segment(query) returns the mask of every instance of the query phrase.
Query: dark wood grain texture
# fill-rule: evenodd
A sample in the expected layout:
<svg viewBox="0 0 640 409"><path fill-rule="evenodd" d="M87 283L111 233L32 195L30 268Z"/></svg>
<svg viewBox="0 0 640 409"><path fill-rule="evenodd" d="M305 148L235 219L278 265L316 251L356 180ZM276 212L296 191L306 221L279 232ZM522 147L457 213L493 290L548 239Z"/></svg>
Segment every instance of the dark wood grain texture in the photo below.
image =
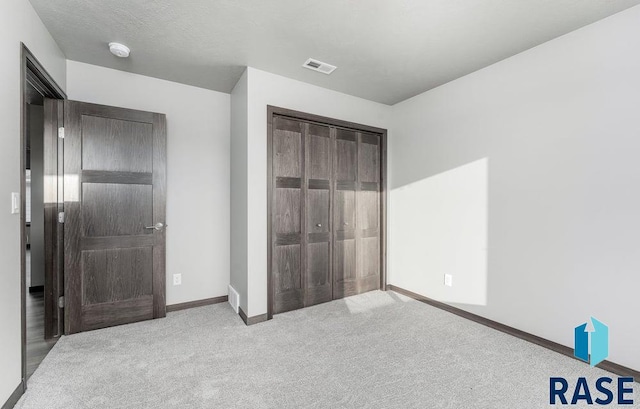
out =
<svg viewBox="0 0 640 409"><path fill-rule="evenodd" d="M277 118L274 123L272 139L273 148L272 167L272 184L275 188L272 195L273 213L270 217L271 230L270 243L272 260L270 261L273 274L272 282L273 312L278 313L304 307L304 278L302 272L305 261L303 248L306 244L305 208L303 199L306 192L306 185L302 183L305 173L304 163L305 151L304 137L305 133L301 122L284 118Z"/></svg>
<svg viewBox="0 0 640 409"><path fill-rule="evenodd" d="M59 227L58 219L59 205L58 192L59 188L58 183L58 112L60 101L46 98L44 104L44 200L44 246L45 250L44 303L44 335L47 340L60 335L58 322L59 316L57 299L60 294L58 275L60 274L58 258L59 257L58 246L62 244L58 231Z"/></svg>
<svg viewBox="0 0 640 409"><path fill-rule="evenodd" d="M82 314L82 293L81 242L82 222L80 200L81 184L79 176L81 173L82 137L80 105L65 100L64 109L65 114L64 169L65 178L64 197L65 218L64 231L64 240L65 302L64 316L65 328L65 334L77 333L83 330Z"/></svg>
<svg viewBox="0 0 640 409"><path fill-rule="evenodd" d="M575 359L574 352L572 348L563 345L509 326L480 316L463 310L445 303L437 301L394 285L387 285L387 289L453 314L488 327L535 344L569 357ZM635 370L613 362L606 360L597 365L597 367L621 376L628 376L633 377L635 381L640 383L640 371Z"/></svg>
<svg viewBox="0 0 640 409"><path fill-rule="evenodd" d="M82 177L83 183L123 184L152 185L153 183L153 173L128 172L112 171L82 170Z"/></svg>
<svg viewBox="0 0 640 409"><path fill-rule="evenodd" d="M381 195L385 180L384 146L385 130L270 106L267 108L268 124L268 230L268 319L275 313L379 288L386 281L381 275L387 273L382 263L386 260L381 236L387 232L383 229L382 213L386 211L386 198ZM303 291L296 294L295 302L284 303L278 300L280 294L299 288ZM297 157L300 152L302 159L299 164L285 163ZM302 278L297 280L296 271L303 270ZM285 188L301 193L284 192ZM299 131L303 137L298 140Z"/></svg>
<svg viewBox="0 0 640 409"><path fill-rule="evenodd" d="M65 185L65 250L66 334L165 316L165 245L166 231L146 228L159 222L166 225L166 120L164 115L72 101L65 101Z"/></svg>
<svg viewBox="0 0 640 409"><path fill-rule="evenodd" d="M143 123L126 120L92 116L85 111L81 118L83 134L82 166L83 171L91 170L104 171L151 173L153 169L153 123ZM121 136L128 135L127 139Z"/></svg>
<svg viewBox="0 0 640 409"><path fill-rule="evenodd" d="M83 288L83 294L84 306L108 302L114 302L138 298L152 294L152 278L153 274L152 255L153 247L142 247L136 248L95 250L82 252Z"/></svg>
<svg viewBox="0 0 640 409"><path fill-rule="evenodd" d="M91 304L83 306L82 311L82 330L86 331L147 320L154 318L153 307L153 296L149 295L142 297L122 301L118 301L96 304Z"/></svg>
<svg viewBox="0 0 640 409"><path fill-rule="evenodd" d="M222 296L204 299L175 304L167 305L166 308L167 313L205 306L212 305L220 303L228 302L228 296Z"/></svg>
<svg viewBox="0 0 640 409"><path fill-rule="evenodd" d="M30 292L27 297L27 302L26 309L27 313L26 317L27 329L27 342L26 346L27 352L27 371L25 379L28 380L54 346L59 338L55 337L49 338L45 338L46 327L43 326L45 315L45 309L44 292L34 293Z"/></svg>
<svg viewBox="0 0 640 409"><path fill-rule="evenodd" d="M154 223L163 222L166 226L166 203L167 193L166 189L167 181L167 136L166 117L164 114L154 113L153 116L153 190L153 205ZM159 231L154 231L153 235L155 239L153 251L153 318L161 318L166 316L166 229Z"/></svg>
<svg viewBox="0 0 640 409"><path fill-rule="evenodd" d="M82 237L99 237L140 235L151 232L144 227L154 225L153 200L153 188L149 185L139 185L106 183L86 183L83 179L82 188Z"/></svg>
<svg viewBox="0 0 640 409"><path fill-rule="evenodd" d="M306 220L306 244L303 251L306 261L303 266L304 286L304 307L310 306L329 301L332 299L331 261L332 251L331 194L331 183L333 179L331 139L333 130L327 126L305 123L305 150L305 184L307 188L304 200L307 207Z"/></svg>

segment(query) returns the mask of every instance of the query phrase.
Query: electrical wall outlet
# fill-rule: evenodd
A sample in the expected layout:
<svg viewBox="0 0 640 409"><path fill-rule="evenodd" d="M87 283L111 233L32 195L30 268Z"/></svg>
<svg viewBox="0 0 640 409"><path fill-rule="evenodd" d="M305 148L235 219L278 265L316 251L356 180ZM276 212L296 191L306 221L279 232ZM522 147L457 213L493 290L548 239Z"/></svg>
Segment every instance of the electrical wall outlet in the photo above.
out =
<svg viewBox="0 0 640 409"><path fill-rule="evenodd" d="M174 286L181 285L182 279L181 274L174 274L173 277L173 284Z"/></svg>
<svg viewBox="0 0 640 409"><path fill-rule="evenodd" d="M444 285L450 287L454 286L453 285L453 276L450 274L445 274L444 277Z"/></svg>

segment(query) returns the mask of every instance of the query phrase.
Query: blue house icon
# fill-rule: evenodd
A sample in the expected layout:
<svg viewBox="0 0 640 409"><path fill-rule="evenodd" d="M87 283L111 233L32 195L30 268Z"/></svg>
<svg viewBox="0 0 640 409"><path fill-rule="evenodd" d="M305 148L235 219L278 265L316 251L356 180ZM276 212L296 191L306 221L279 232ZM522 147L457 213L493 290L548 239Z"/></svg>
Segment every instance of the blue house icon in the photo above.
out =
<svg viewBox="0 0 640 409"><path fill-rule="evenodd" d="M579 359L588 363L593 367L600 363L608 357L609 345L608 326L593 317L590 318L594 328L593 333L587 330L587 323L582 324L574 328L574 356Z"/></svg>

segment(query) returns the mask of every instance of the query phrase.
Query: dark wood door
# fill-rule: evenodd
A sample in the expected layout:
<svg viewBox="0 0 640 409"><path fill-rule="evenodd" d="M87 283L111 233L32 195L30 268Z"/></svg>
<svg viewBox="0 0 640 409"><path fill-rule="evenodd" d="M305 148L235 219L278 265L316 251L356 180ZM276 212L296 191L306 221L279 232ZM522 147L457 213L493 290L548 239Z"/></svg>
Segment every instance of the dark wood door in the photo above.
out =
<svg viewBox="0 0 640 409"><path fill-rule="evenodd" d="M379 288L380 284L380 206L380 135L337 129L335 144L336 157L335 168L336 177L335 190L335 242L333 298L336 299L357 294Z"/></svg>
<svg viewBox="0 0 640 409"><path fill-rule="evenodd" d="M59 300L63 293L64 244L63 237L63 226L59 221L58 215L64 211L63 204L61 176L63 175L63 147L64 139L59 136L59 129L63 124L63 100L44 98L44 159L44 210L45 278L44 291L45 339L50 339L62 335L64 331L63 324L63 310L59 304Z"/></svg>
<svg viewBox="0 0 640 409"><path fill-rule="evenodd" d="M272 165L273 188L272 201L272 257L273 303L274 314L304 307L304 276L302 267L306 264L303 249L307 227L304 221L306 184L301 183L305 172L304 166L305 146L303 135L304 124L298 121L277 117L274 122L273 128Z"/></svg>
<svg viewBox="0 0 640 409"><path fill-rule="evenodd" d="M269 293L271 313L279 313L381 288L382 262L383 214L381 210L383 186L382 170L383 136L377 133L360 131L317 121L293 118L288 116L273 115L270 124L271 129L269 145L270 165L270 284Z"/></svg>
<svg viewBox="0 0 640 409"><path fill-rule="evenodd" d="M357 209L357 185L358 175L357 132L349 130L337 129L335 141L335 206L334 210L335 228L335 235L333 296L336 299L355 294L354 288L357 278Z"/></svg>
<svg viewBox="0 0 640 409"><path fill-rule="evenodd" d="M333 222L331 217L333 192L331 186L333 168L332 163L331 135L332 131L328 126L313 124L305 124L303 128L305 135L306 144L305 179L307 187L306 205L307 233L306 252L305 307L332 300L332 226Z"/></svg>
<svg viewBox="0 0 640 409"><path fill-rule="evenodd" d="M65 333L72 333L165 316L165 236L166 162L166 128L164 115L65 100L64 111L65 139L64 143L65 271Z"/></svg>
<svg viewBox="0 0 640 409"><path fill-rule="evenodd" d="M352 291L356 294L380 288L381 258L381 215L380 206L381 178L380 151L381 144L380 135L358 132L358 150L357 217L357 258L356 282Z"/></svg>

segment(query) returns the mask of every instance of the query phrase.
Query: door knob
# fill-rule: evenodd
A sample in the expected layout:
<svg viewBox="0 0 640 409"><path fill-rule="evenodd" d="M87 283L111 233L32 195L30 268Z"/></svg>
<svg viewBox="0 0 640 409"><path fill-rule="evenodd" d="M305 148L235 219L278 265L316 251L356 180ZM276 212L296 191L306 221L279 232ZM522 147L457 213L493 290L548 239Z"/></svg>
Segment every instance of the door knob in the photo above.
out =
<svg viewBox="0 0 640 409"><path fill-rule="evenodd" d="M322 225L323 224L319 223L315 225L318 227L322 227Z"/></svg>
<svg viewBox="0 0 640 409"><path fill-rule="evenodd" d="M149 230L153 229L157 231L162 231L166 227L163 223L159 222L152 226L148 226L144 228Z"/></svg>

